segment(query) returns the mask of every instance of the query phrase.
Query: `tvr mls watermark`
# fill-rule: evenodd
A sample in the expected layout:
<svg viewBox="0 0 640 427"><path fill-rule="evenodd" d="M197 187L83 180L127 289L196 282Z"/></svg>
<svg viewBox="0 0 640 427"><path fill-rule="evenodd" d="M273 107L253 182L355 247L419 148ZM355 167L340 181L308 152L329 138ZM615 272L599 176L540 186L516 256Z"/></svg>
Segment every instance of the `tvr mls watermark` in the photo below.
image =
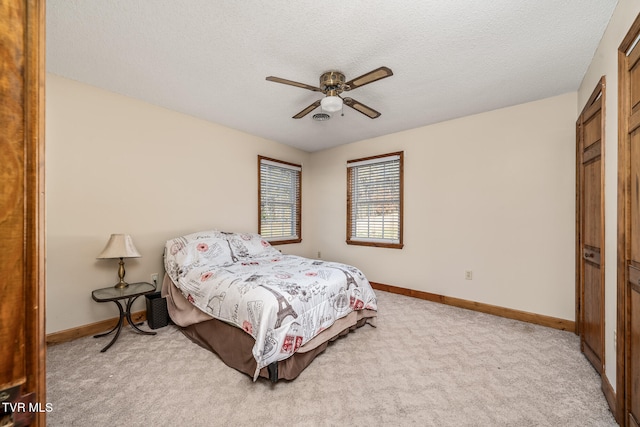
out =
<svg viewBox="0 0 640 427"><path fill-rule="evenodd" d="M29 403L21 402L12 403L8 402L2 402L3 407L2 408L3 412L8 413L21 413L28 412L32 413L39 412L53 412L53 403L48 403L44 404L37 402L27 402Z"/></svg>

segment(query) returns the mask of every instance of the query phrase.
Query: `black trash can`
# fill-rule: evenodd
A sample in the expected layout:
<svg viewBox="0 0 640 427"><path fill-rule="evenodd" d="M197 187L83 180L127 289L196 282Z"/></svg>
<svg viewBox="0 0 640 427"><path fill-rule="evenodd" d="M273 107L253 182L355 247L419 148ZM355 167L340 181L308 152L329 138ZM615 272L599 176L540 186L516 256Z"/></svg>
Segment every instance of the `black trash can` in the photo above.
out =
<svg viewBox="0 0 640 427"><path fill-rule="evenodd" d="M166 299L161 296L161 292L155 292L146 295L146 302L147 320L149 328L153 329L157 329L168 325L169 321Z"/></svg>

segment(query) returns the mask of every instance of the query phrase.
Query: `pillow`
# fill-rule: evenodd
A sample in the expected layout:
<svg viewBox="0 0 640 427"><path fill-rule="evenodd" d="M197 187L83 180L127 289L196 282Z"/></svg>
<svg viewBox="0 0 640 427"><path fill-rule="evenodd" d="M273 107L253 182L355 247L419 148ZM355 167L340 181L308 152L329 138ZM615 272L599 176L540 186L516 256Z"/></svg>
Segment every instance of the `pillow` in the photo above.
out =
<svg viewBox="0 0 640 427"><path fill-rule="evenodd" d="M180 276L184 276L187 272L193 268L205 265L217 266L231 264L233 261L225 233L215 230L211 230L194 233L168 240L165 245L165 269L171 278L175 281Z"/></svg>
<svg viewBox="0 0 640 427"><path fill-rule="evenodd" d="M267 242L261 235L253 233L239 233L223 232L216 230L208 230L194 233L168 240L165 245L165 255L164 260L166 273L177 283L180 277L184 277L191 270L205 266L220 266L229 265L240 260L257 257L276 256L281 256L281 253Z"/></svg>
<svg viewBox="0 0 640 427"><path fill-rule="evenodd" d="M255 233L227 233L227 239L233 255L240 259L268 256L278 256L282 254L260 235Z"/></svg>

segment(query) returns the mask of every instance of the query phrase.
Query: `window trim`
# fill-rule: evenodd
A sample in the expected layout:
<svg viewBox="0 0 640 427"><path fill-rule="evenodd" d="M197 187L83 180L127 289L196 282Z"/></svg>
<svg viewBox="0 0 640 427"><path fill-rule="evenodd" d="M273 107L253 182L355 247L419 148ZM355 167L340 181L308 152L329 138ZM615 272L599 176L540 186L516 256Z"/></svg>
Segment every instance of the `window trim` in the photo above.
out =
<svg viewBox="0 0 640 427"><path fill-rule="evenodd" d="M350 245L354 245L389 248L398 249L403 249L403 210L404 176L404 151L390 153L351 160L347 160L347 208L346 231L346 243ZM399 234L397 243L391 243L385 240L370 239L365 241L361 240L354 240L352 236L352 224L351 220L352 216L352 197L351 174L350 168L353 168L355 163L369 164L374 163L383 163L385 158L399 157L399 172L400 176L399 191Z"/></svg>
<svg viewBox="0 0 640 427"><path fill-rule="evenodd" d="M269 238L262 236L272 245L277 245L299 243L302 241L301 227L302 217L301 213L302 209L301 199L302 197L302 165L297 164L284 161L264 156L258 155L258 195L258 233L261 234L262 222L262 207L261 200L262 190L261 167L262 163L278 166L283 168L297 170L298 174L298 182L296 206L296 214L295 225L297 238L291 238L287 237L281 238Z"/></svg>

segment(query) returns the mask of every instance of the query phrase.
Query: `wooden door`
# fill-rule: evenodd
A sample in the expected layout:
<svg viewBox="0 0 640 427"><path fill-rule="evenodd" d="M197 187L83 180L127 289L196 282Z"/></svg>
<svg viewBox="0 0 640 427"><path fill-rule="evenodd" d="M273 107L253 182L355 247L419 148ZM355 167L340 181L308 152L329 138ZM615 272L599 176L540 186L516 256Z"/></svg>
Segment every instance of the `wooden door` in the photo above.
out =
<svg viewBox="0 0 640 427"><path fill-rule="evenodd" d="M576 123L577 139L577 217L578 221L577 246L577 282L578 329L581 339L581 349L598 373L602 374L604 367L604 254L602 243L604 239L604 208L603 191L604 183L603 140L604 130L603 113L605 80L603 76L593 92Z"/></svg>
<svg viewBox="0 0 640 427"><path fill-rule="evenodd" d="M627 324L628 330L626 335L629 339L627 347L628 393L627 397L629 417L629 425L636 426L640 425L640 62L636 60L640 55L640 49L636 48L631 53L635 58L635 63L629 67L631 90L631 109L629 135L629 157L628 161L629 169L629 184L630 188L628 249L627 268L627 304L628 313Z"/></svg>
<svg viewBox="0 0 640 427"><path fill-rule="evenodd" d="M620 83L619 106L620 113L619 150L618 264L618 361L617 365L618 400L621 416L619 420L623 426L640 426L640 48L636 42L640 36L640 16L638 16L621 45L619 51L619 79Z"/></svg>
<svg viewBox="0 0 640 427"><path fill-rule="evenodd" d="M46 404L45 389L44 260L44 175L43 170L44 102L44 1L32 0L1 0L0 5L0 116L0 401L0 425L45 425L45 410L53 408Z"/></svg>

